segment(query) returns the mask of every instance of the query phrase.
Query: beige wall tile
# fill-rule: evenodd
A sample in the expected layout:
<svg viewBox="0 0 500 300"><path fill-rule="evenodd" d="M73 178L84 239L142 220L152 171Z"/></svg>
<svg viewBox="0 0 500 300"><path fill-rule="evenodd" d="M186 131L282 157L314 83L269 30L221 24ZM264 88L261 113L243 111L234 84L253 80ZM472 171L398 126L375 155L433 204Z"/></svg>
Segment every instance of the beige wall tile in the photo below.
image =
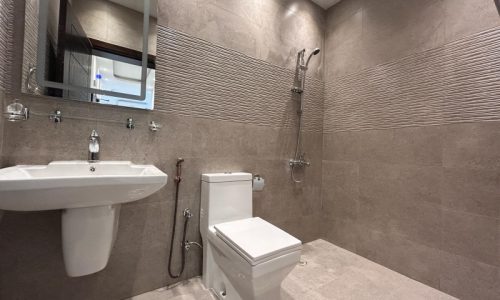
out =
<svg viewBox="0 0 500 300"><path fill-rule="evenodd" d="M498 245L497 236L498 219L494 218L459 212L448 210L443 210L442 231L443 229L443 250L488 264L499 267L500 263L497 250Z"/></svg>
<svg viewBox="0 0 500 300"><path fill-rule="evenodd" d="M445 167L462 167L474 169L498 169L500 166L500 140L498 140L500 123L496 122L487 122L483 123L459 124L446 126L443 132L444 141L443 142L443 163Z"/></svg>
<svg viewBox="0 0 500 300"><path fill-rule="evenodd" d="M331 218L335 218L355 220L358 214L359 188L359 174L358 164L347 162L323 162L322 189L322 213Z"/></svg>
<svg viewBox="0 0 500 300"><path fill-rule="evenodd" d="M441 197L443 206L453 210L472 213L496 218L500 215L500 203L497 198L500 192L499 181L499 172L495 170L480 170L465 168L445 168L443 175L443 183L441 187Z"/></svg>
<svg viewBox="0 0 500 300"><path fill-rule="evenodd" d="M368 228L363 227L359 228L360 236L359 241L356 247L358 253L367 258L374 261L414 279L436 288L439 288L439 273L440 251L436 249L424 246L420 244L412 242L394 233L385 233Z"/></svg>
<svg viewBox="0 0 500 300"><path fill-rule="evenodd" d="M500 292L498 285L500 278L499 268L486 264L457 255L453 255L443 251L441 263L442 272L440 278L440 284L443 291L462 299L467 300L478 299L479 294L482 299L489 300L498 299Z"/></svg>
<svg viewBox="0 0 500 300"><path fill-rule="evenodd" d="M493 27L500 26L500 18L493 1L483 0L470 1L464 0L444 0L445 16L446 40L447 42L456 40Z"/></svg>
<svg viewBox="0 0 500 300"><path fill-rule="evenodd" d="M190 0L179 3L175 1L159 1L159 14L158 21L160 25L165 25L224 47L233 49L255 58L261 59L280 66L294 69L297 51L303 48L312 49L316 47L323 48L323 36L325 11L309 1L302 0L288 1L273 0L269 1L244 1L240 2L215 0L207 1ZM310 72L321 79L323 74L322 61L321 57L311 62Z"/></svg>
<svg viewBox="0 0 500 300"><path fill-rule="evenodd" d="M360 134L357 132L352 132L347 132L327 133L323 134L323 159L326 161L356 161L359 159L360 147L359 149L360 140L359 142Z"/></svg>

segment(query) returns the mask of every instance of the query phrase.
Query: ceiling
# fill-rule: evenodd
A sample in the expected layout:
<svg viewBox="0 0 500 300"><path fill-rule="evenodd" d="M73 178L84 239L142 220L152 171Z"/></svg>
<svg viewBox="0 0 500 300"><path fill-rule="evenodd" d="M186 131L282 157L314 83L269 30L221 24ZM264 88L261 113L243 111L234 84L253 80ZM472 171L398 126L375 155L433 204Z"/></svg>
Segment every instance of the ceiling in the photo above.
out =
<svg viewBox="0 0 500 300"><path fill-rule="evenodd" d="M129 0L110 0L110 1L128 8L133 10L139 12L143 13L144 9L144 3L143 1ZM151 11L150 15L156 17L157 13L157 0L151 0L150 3Z"/></svg>
<svg viewBox="0 0 500 300"><path fill-rule="evenodd" d="M321 7L325 9L327 9L339 2L342 0L311 0L315 3Z"/></svg>

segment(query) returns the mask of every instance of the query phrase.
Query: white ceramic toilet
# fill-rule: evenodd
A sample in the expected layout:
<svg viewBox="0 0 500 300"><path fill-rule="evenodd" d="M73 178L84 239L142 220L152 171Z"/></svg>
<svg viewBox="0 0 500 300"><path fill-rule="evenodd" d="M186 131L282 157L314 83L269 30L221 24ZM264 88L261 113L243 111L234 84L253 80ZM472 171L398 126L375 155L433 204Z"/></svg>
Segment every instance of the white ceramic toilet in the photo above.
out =
<svg viewBox="0 0 500 300"><path fill-rule="evenodd" d="M233 300L240 299L246 300L261 299L269 300L280 299L280 284L299 261L301 252L301 242L284 231L258 217L252 217L252 175L248 173L215 173L202 175L200 226L204 249L203 254L203 282L206 288L212 289L221 299Z"/></svg>

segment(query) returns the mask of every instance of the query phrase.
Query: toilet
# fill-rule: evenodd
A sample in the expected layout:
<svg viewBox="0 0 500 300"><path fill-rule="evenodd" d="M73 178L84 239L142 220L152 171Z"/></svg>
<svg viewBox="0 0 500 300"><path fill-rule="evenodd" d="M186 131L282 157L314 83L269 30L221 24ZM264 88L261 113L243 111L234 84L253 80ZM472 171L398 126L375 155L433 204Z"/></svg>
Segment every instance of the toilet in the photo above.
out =
<svg viewBox="0 0 500 300"><path fill-rule="evenodd" d="M299 261L302 247L301 241L275 226L258 217L252 217L252 173L222 173L202 174L200 221L200 227L203 243L203 284L221 299L232 300L251 300L256 299L269 300L280 299L281 283Z"/></svg>

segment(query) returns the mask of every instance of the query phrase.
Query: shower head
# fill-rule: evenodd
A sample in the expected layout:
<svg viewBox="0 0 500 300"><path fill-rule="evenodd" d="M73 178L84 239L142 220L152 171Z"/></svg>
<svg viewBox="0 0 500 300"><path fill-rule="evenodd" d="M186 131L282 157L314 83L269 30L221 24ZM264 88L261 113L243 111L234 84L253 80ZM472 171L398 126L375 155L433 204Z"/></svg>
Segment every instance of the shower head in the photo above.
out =
<svg viewBox="0 0 500 300"><path fill-rule="evenodd" d="M317 55L320 51L320 49L319 48L315 48L311 53L308 58L306 64L306 69L308 65L309 63L309 62L313 55Z"/></svg>

